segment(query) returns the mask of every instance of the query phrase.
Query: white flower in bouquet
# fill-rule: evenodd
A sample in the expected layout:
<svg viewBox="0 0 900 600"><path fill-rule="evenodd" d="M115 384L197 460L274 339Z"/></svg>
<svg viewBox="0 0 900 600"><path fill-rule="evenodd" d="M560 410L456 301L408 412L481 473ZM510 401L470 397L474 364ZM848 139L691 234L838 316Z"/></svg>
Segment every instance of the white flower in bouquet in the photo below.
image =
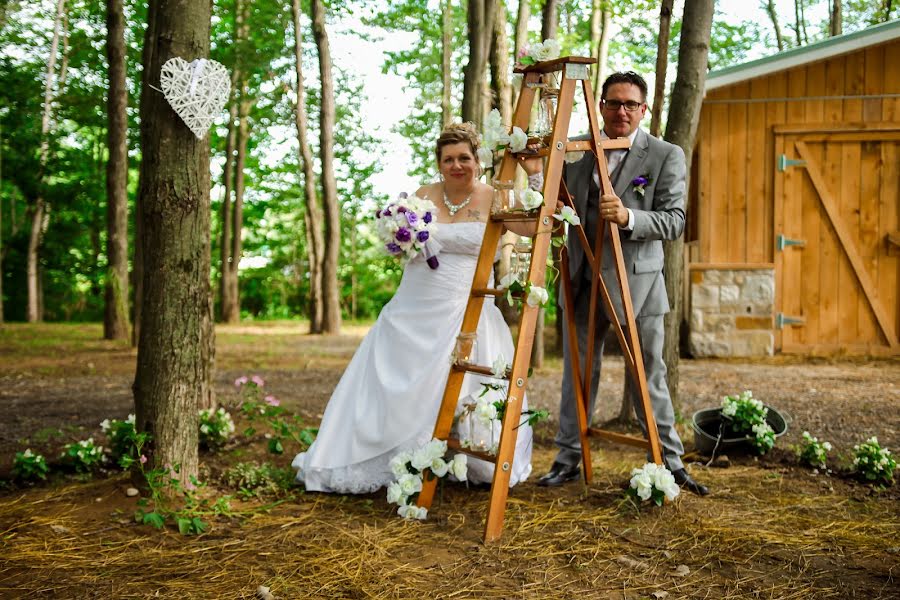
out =
<svg viewBox="0 0 900 600"><path fill-rule="evenodd" d="M421 476L409 473L400 477L397 482L399 486L400 490L403 495L408 496L420 492L422 488L422 480Z"/></svg>
<svg viewBox="0 0 900 600"><path fill-rule="evenodd" d="M491 422L497 418L497 409L493 402L486 396L478 398L474 412L475 417L484 425L490 426Z"/></svg>
<svg viewBox="0 0 900 600"><path fill-rule="evenodd" d="M492 375L494 378L501 379L505 378L509 365L503 356L500 356L492 362Z"/></svg>
<svg viewBox="0 0 900 600"><path fill-rule="evenodd" d="M427 509L423 507L419 507L413 504L407 504L399 507L398 514L405 519L410 519L425 520L427 517Z"/></svg>
<svg viewBox="0 0 900 600"><path fill-rule="evenodd" d="M398 482L391 482L387 489L387 501L392 504L406 504L407 496L403 494L403 490Z"/></svg>
<svg viewBox="0 0 900 600"><path fill-rule="evenodd" d="M528 138L527 134L519 127L514 127L512 133L509 137L509 147L512 152L520 152L526 148Z"/></svg>
<svg viewBox="0 0 900 600"><path fill-rule="evenodd" d="M478 149L477 154L480 163L483 167L488 168L493 167L493 151L490 147L483 146Z"/></svg>
<svg viewBox="0 0 900 600"><path fill-rule="evenodd" d="M441 458L439 457L433 459L431 464L429 468L434 475L438 477L444 477L447 473L449 469L449 464Z"/></svg>
<svg viewBox="0 0 900 600"><path fill-rule="evenodd" d="M515 273L510 271L505 274L500 280L499 285L499 289L505 289L511 286L514 282L518 281Z"/></svg>
<svg viewBox="0 0 900 600"><path fill-rule="evenodd" d="M565 206L560 209L560 212L553 215L553 217L559 221L571 224L572 225L579 225L581 222L579 217L573 208Z"/></svg>
<svg viewBox="0 0 900 600"><path fill-rule="evenodd" d="M542 287L531 285L529 288L526 303L530 306L534 307L538 306L542 306L548 302L549 295L546 289Z"/></svg>
<svg viewBox="0 0 900 600"><path fill-rule="evenodd" d="M384 244L384 248L387 253L402 259L410 259L424 250L425 245L437 229L435 219L436 209L433 203L428 200L415 196L399 198L376 212L376 229Z"/></svg>
<svg viewBox="0 0 900 600"><path fill-rule="evenodd" d="M467 455L463 454L456 454L450 462L449 465L449 471L458 481L465 481L467 478Z"/></svg>
<svg viewBox="0 0 900 600"><path fill-rule="evenodd" d="M536 190L526 189L522 197L522 203L525 211L536 209L543 205L544 201L543 195Z"/></svg>
<svg viewBox="0 0 900 600"><path fill-rule="evenodd" d="M412 456L410 452L404 451L397 454L391 459L389 464L393 474L398 478L405 474L409 473L407 466L407 463L411 461Z"/></svg>

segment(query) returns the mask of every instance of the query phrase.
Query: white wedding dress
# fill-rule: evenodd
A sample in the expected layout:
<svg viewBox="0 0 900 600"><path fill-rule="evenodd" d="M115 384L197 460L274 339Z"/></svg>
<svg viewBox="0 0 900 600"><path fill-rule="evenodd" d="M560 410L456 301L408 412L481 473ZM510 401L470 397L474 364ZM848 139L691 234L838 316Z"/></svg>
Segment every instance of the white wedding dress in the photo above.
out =
<svg viewBox="0 0 900 600"><path fill-rule="evenodd" d="M481 222L439 223L433 237L441 248L438 269L430 269L421 255L408 262L398 289L360 345L328 402L317 437L307 452L297 455L291 465L298 470L297 479L310 491L345 493L369 493L387 485L395 479L388 464L392 456L401 451L412 449L430 440L449 372L451 357L460 328L485 227ZM486 297L477 331L476 364L489 366L500 357L511 364L514 349L510 332L493 300ZM526 424L519 427L510 486L526 479L531 471L532 429ZM468 480L478 483L492 481L493 464L468 457ZM466 373L461 396L464 402L469 395L477 396L482 391L481 382L497 381ZM499 421L495 421L495 442L499 440Z"/></svg>

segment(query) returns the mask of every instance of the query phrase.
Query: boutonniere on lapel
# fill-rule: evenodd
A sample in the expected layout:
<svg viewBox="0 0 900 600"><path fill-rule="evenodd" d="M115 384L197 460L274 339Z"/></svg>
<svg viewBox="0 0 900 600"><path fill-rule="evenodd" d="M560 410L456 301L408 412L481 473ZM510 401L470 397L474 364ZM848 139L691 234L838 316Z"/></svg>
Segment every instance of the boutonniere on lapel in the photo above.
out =
<svg viewBox="0 0 900 600"><path fill-rule="evenodd" d="M643 198L645 191L645 186L652 182L652 179L649 173L643 174L645 175L640 175L632 180L632 191L639 195Z"/></svg>

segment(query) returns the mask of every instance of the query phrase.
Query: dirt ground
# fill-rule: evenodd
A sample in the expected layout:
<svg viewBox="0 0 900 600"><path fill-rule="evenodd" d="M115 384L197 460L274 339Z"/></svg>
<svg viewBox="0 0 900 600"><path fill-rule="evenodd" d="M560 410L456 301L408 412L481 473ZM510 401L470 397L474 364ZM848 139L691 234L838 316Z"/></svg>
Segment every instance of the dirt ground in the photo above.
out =
<svg viewBox="0 0 900 600"><path fill-rule="evenodd" d="M531 406L551 410L551 419L537 427L532 479L511 490L503 539L490 547L480 544L487 492L448 484L424 523L406 523L394 516L382 493L353 498L296 492L263 512L258 503L240 503L236 516L211 518L211 531L191 538L134 524L135 499L126 497L127 479L114 471L85 482L64 476L34 487L5 483L0 489L0 598L253 598L258 585L267 585L278 598L867 598L900 598L900 485L877 491L844 473L852 446L873 435L896 453L900 445L900 360L804 360L782 356L760 361L683 360L680 369L680 431L691 450L690 415L697 409L718 406L722 395L747 390L791 418L788 431L766 457L730 456L725 468L706 466L698 455L689 468L713 493L703 499L686 494L663 508L636 510L621 500L629 471L644 462L640 451L597 441L593 447L594 481L547 490L534 483L552 462L561 362L551 356L528 383ZM50 455L64 443L99 434L99 422L107 418L125 418L132 409L131 389L135 352L123 344L101 341L99 325L0 325L0 481L8 478L14 452L29 447ZM312 337L295 323L266 323L218 328L216 391L223 402L234 398L233 380L240 375L261 374L269 390L310 425L317 424L330 394L366 328L348 326L340 337ZM834 444L829 475L800 467L790 449L804 429ZM605 361L597 421L617 415L624 371L621 358L610 356ZM234 443L220 453L200 456L207 473L218 473L230 462L265 457L254 445ZM285 468L296 449L288 448L284 456L265 459Z"/></svg>

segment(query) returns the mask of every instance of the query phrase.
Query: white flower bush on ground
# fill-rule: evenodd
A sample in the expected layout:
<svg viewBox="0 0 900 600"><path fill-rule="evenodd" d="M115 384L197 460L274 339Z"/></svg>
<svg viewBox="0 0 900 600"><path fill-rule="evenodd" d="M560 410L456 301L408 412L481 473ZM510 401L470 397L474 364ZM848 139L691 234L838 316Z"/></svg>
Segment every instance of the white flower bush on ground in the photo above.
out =
<svg viewBox="0 0 900 600"><path fill-rule="evenodd" d="M217 448L222 446L229 440L231 435L235 430L235 426L231 415L221 407L215 410L211 409L201 409L199 412L199 442L209 448Z"/></svg>
<svg viewBox="0 0 900 600"><path fill-rule="evenodd" d="M795 448L799 457L802 462L818 469L826 469L827 453L832 450L832 446L829 442L825 441L820 442L817 438L812 436L807 430L802 433L802 443Z"/></svg>
<svg viewBox="0 0 900 600"><path fill-rule="evenodd" d="M893 481L893 473L898 465L887 448L882 448L878 442L877 437L873 436L863 443L854 446L853 469L864 481L886 486L890 485Z"/></svg>
<svg viewBox="0 0 900 600"><path fill-rule="evenodd" d="M467 474L467 457L463 454L458 454L446 461L447 441L434 439L413 451L403 451L393 456L389 464L396 479L387 487L387 502L399 505L398 513L402 518L422 520L427 519L427 509L416 506L415 502L422 488L425 477L436 478L452 475L460 481L465 481Z"/></svg>
<svg viewBox="0 0 900 600"><path fill-rule="evenodd" d="M643 467L633 469L628 491L629 495L642 501L650 500L658 506L663 504L664 499L673 500L680 494L680 487L676 484L672 473L663 465L658 465L654 463L646 463Z"/></svg>
<svg viewBox="0 0 900 600"><path fill-rule="evenodd" d="M722 415L728 421L730 428L735 434L747 436L750 442L760 454L766 454L775 444L775 433L766 421L768 410L761 401L753 398L751 390L747 390L736 396L725 396L722 401Z"/></svg>

